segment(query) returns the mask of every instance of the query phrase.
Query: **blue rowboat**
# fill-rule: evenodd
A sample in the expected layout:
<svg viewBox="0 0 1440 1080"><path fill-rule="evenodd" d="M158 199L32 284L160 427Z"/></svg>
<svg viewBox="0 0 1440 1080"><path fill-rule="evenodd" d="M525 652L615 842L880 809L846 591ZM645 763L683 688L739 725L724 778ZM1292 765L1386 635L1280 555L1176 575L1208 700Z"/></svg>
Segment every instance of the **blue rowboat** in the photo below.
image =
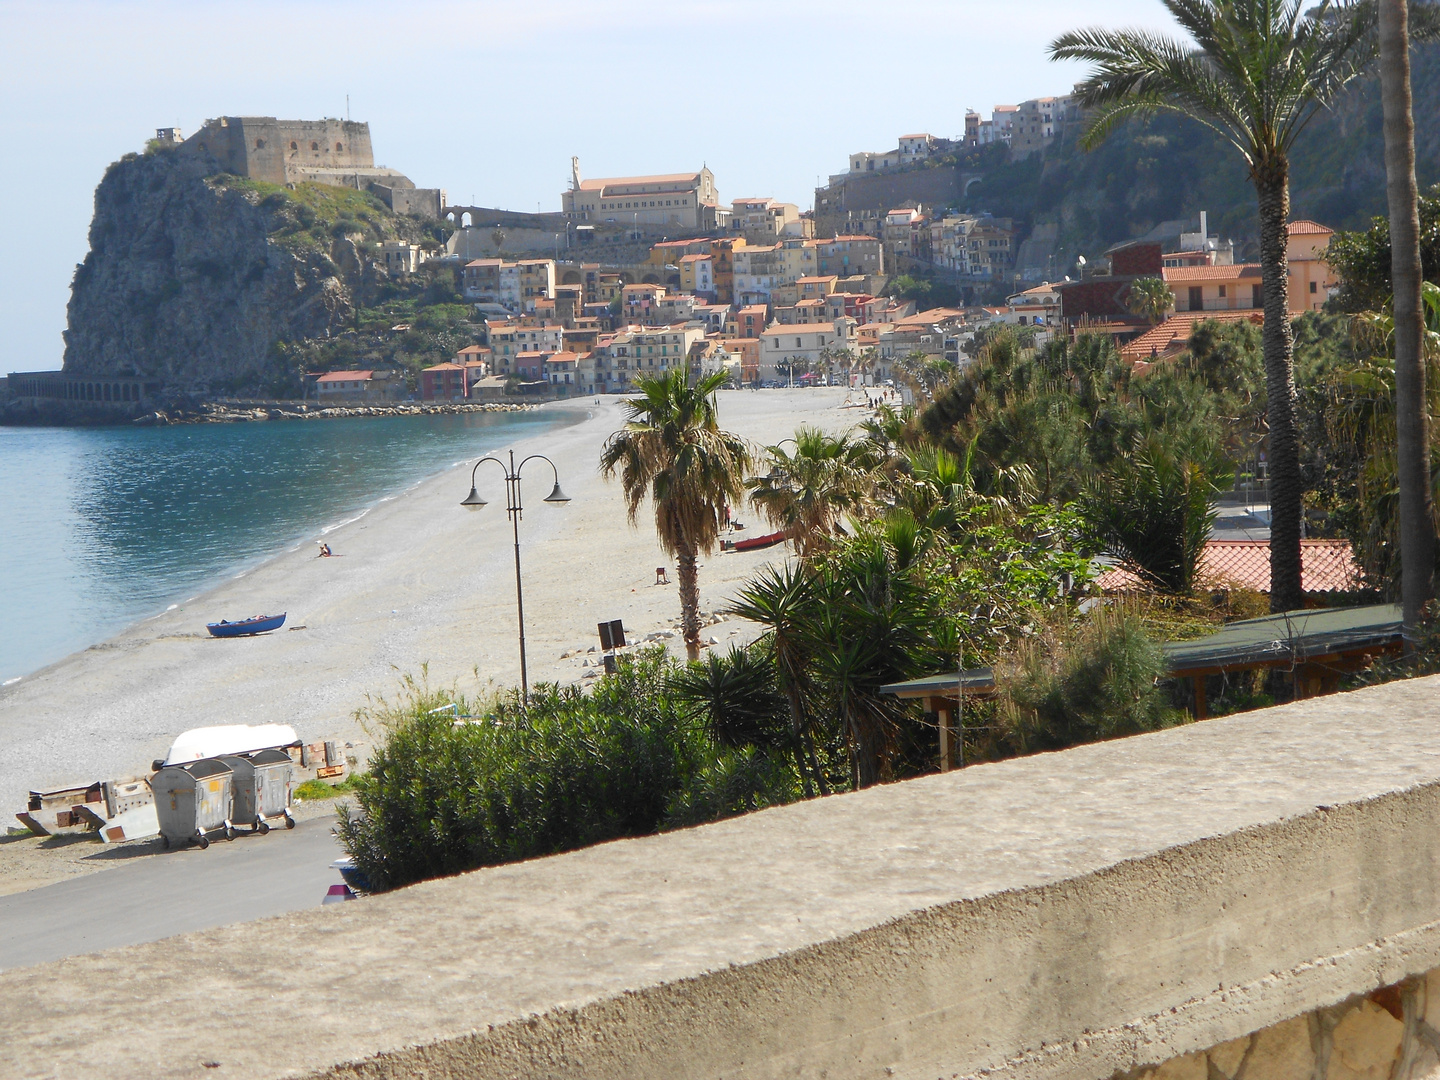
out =
<svg viewBox="0 0 1440 1080"><path fill-rule="evenodd" d="M236 622L223 621L206 625L208 630L213 637L235 637L252 635L275 630L282 626L286 618L286 613L272 616L268 615L257 616Z"/></svg>

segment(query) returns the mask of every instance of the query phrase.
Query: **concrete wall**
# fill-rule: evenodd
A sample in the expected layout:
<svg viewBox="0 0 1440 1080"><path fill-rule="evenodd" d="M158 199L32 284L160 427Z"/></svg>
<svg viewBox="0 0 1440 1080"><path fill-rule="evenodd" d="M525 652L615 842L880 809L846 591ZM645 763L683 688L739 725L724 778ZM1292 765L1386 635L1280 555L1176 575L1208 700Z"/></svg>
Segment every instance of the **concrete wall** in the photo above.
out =
<svg viewBox="0 0 1440 1080"><path fill-rule="evenodd" d="M0 974L0 1076L596 1077L600 1078L971 1077L1097 1080L1118 1075L1189 1079L1200 1054L1440 967L1440 680L1427 678L1073 750L983 766L747 816L724 823L465 875L346 905ZM1253 1068L1241 1080L1289 1079ZM1329 1043L1341 1045L1340 1012Z"/></svg>
<svg viewBox="0 0 1440 1080"><path fill-rule="evenodd" d="M307 167L329 169L374 168L373 154L368 123L329 119L310 121L279 120L273 117L224 117L206 121L200 130L185 141L186 146L202 146L217 156L225 170L233 174L278 184L294 181L290 173Z"/></svg>

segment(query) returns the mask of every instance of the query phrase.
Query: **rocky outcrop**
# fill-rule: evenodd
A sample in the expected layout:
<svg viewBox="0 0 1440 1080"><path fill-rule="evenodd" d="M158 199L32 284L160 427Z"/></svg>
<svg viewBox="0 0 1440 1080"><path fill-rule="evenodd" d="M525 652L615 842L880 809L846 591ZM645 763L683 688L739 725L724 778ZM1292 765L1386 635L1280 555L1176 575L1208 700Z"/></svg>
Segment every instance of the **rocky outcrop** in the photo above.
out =
<svg viewBox="0 0 1440 1080"><path fill-rule="evenodd" d="M344 324L351 311L350 285L327 251L315 244L283 244L273 236L291 221L292 202L285 193L219 176L216 163L204 155L158 152L129 156L109 167L96 192L89 253L75 273L69 305L64 365L67 372L161 376L172 390L208 393L252 391L284 393L297 375L287 369L278 342L329 336Z"/></svg>

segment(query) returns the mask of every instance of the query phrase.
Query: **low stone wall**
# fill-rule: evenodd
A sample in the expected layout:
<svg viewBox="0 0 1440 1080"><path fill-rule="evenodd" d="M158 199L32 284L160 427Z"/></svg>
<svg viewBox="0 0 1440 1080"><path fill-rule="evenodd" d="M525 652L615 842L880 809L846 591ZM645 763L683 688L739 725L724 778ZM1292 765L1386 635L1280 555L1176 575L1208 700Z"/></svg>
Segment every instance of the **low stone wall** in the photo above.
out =
<svg viewBox="0 0 1440 1080"><path fill-rule="evenodd" d="M978 767L758 813L723 823L440 880L361 901L0 974L0 1076L516 1078L929 1078L1299 1080L1418 1077L1429 1060L1432 972L1440 968L1440 685L1435 677L1324 698L1104 744Z"/></svg>
<svg viewBox="0 0 1440 1080"><path fill-rule="evenodd" d="M1423 975L1283 1022L1201 1052L1173 1058L1155 1068L1141 1070L1135 1080L1432 1080L1440 1075L1440 969Z"/></svg>

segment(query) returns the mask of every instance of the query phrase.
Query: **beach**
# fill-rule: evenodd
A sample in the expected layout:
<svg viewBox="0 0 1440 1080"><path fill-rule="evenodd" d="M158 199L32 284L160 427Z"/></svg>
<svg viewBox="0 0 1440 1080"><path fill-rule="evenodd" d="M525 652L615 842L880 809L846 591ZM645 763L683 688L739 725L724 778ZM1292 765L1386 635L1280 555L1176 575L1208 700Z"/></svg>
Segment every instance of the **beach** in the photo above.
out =
<svg viewBox="0 0 1440 1080"><path fill-rule="evenodd" d="M406 674L468 694L519 685L513 543L500 469L485 464L476 479L488 506L473 512L458 505L469 490L471 461L437 474L186 602L0 689L0 735L8 751L0 762L0 798L8 815L22 808L26 791L139 774L185 729L216 724L289 723L306 739L331 738L354 743L362 758L369 738L356 714L378 695L392 695ZM624 422L623 401L608 398L545 405L546 409L581 410L585 419L541 438L515 443L517 459L536 452L554 459L569 504L545 504L554 477L543 460L532 460L523 470L524 514L520 532L529 681L582 682L596 671L597 623L620 619L631 641L677 627L679 605L674 564L658 547L648 502L631 528L619 482L602 480L596 467L604 440ZM841 432L859 422L861 410L842 408L843 387L798 390L726 391L718 396L722 424L760 447L790 436L801 423ZM720 609L758 566L786 557L787 547L748 553L718 552L702 560L700 584L703 611ZM205 623L286 611L286 628L268 635L230 640L209 638ZM722 646L754 637L755 627L730 619L702 630ZM749 537L770 529L745 505L734 510ZM324 539L335 557L318 559L316 541ZM656 585L656 567L667 567L670 585ZM679 652L679 635L662 640Z"/></svg>

